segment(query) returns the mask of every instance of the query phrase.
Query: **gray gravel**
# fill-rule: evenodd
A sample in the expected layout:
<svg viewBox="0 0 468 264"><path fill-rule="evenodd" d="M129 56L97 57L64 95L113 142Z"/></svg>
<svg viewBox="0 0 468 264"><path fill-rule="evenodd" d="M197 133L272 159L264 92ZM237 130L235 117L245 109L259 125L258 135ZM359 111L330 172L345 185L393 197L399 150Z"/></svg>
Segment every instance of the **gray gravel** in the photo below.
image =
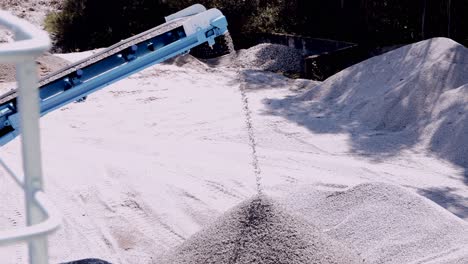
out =
<svg viewBox="0 0 468 264"><path fill-rule="evenodd" d="M243 203L226 213L214 223L190 238L164 259L161 263L189 263L193 264L248 263L283 264L316 263L324 264L339 263L348 264L364 262L359 256L348 250L346 246L335 241L312 225L307 223L299 217L293 217L275 201L264 196L254 198Z"/></svg>
<svg viewBox="0 0 468 264"><path fill-rule="evenodd" d="M284 190L288 198L283 199L284 206L323 230L331 237L351 247L370 263L429 263L433 264L468 263L468 224L459 218L427 199L401 187L380 183L360 184L352 188L335 191L318 190L316 186L299 187L292 190L290 186Z"/></svg>
<svg viewBox="0 0 468 264"><path fill-rule="evenodd" d="M390 132L403 132L407 134L404 145L399 137L385 148L390 149L399 144L408 146L420 144L430 149L438 156L468 169L468 49L462 45L450 39L444 38L434 38L405 46L352 66L330 77L318 87L303 94L297 101L307 101L313 103L315 108L321 107L323 114L333 113L339 120L341 127L356 127L356 123L359 129L372 129L386 134ZM375 149L382 148L381 143L377 143L378 137L367 139L365 144Z"/></svg>
<svg viewBox="0 0 468 264"><path fill-rule="evenodd" d="M245 50L239 50L236 58L234 62L234 65L239 67L253 69L277 72L293 72L298 73L302 71L303 59L302 53L299 50L282 45L265 43L257 45Z"/></svg>

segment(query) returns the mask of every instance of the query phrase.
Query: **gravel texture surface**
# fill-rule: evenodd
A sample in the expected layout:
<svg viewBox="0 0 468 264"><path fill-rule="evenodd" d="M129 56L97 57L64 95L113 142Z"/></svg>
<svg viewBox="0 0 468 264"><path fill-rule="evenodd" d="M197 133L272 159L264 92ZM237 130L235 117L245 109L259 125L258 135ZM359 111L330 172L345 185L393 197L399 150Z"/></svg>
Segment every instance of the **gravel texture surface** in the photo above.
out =
<svg viewBox="0 0 468 264"><path fill-rule="evenodd" d="M306 222L299 217L294 217L272 199L264 196L258 196L240 204L223 215L214 223L194 235L175 250L163 263L181 263L204 264L229 263L295 264L306 263L336 264L340 263L345 264L360 263L364 261L347 249L347 247L330 238L314 226Z"/></svg>
<svg viewBox="0 0 468 264"><path fill-rule="evenodd" d="M382 183L368 183L342 190L326 191L312 186L293 189L288 188L289 197L285 201L283 205L288 207L293 212L319 228L332 238L346 244L357 252L370 263L468 263L468 224L432 202L401 187ZM446 262L447 257L460 262Z"/></svg>
<svg viewBox="0 0 468 264"><path fill-rule="evenodd" d="M301 72L302 68L302 61L303 57L301 52L299 50L285 46L276 44L269 44L266 43L257 45L245 50L238 51L237 57L234 63L237 66L243 68L247 68L277 72Z"/></svg>
<svg viewBox="0 0 468 264"><path fill-rule="evenodd" d="M210 67L224 67L240 69L247 69L267 71L282 73L300 73L303 69L303 56L299 50L282 45L275 44L264 43L252 47L248 49L239 50L235 53L212 59L204 60Z"/></svg>
<svg viewBox="0 0 468 264"><path fill-rule="evenodd" d="M405 133L407 141L388 142L394 146L421 145L432 150L438 155L464 167L468 167L468 91L468 49L461 45L447 38L435 38L409 45L370 59L348 68L326 80L318 87L303 94L300 101L311 103L310 111L317 111L324 115L336 117L350 129L365 127L381 133Z"/></svg>

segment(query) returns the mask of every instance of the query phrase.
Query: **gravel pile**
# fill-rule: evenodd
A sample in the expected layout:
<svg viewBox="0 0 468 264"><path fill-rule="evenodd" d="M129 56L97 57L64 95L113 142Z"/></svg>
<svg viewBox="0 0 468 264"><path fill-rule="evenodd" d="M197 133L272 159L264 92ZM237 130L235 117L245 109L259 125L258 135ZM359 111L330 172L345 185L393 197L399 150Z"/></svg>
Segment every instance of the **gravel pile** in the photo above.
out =
<svg viewBox="0 0 468 264"><path fill-rule="evenodd" d="M239 50L233 64L238 67L277 72L289 72L298 73L302 72L303 58L302 54L299 50L282 45L274 44L265 44L267 43L257 45L245 50Z"/></svg>
<svg viewBox="0 0 468 264"><path fill-rule="evenodd" d="M200 60L208 66L215 68L224 67L234 69L242 69L264 71L269 71L279 73L303 73L303 55L299 50L282 45L264 43L252 47L248 49L239 50L235 53L229 54L215 58Z"/></svg>
<svg viewBox="0 0 468 264"><path fill-rule="evenodd" d="M466 168L468 163L468 49L452 40L445 38L434 38L403 47L370 59L346 69L328 79L315 89L308 91L298 101L307 101L321 105L324 110L342 117L343 122L355 122L349 125L358 125L371 129L386 132L405 132L409 134L408 138L434 150L440 156Z"/></svg>
<svg viewBox="0 0 468 264"><path fill-rule="evenodd" d="M302 187L291 192L291 187L284 191L291 195L284 201L284 206L306 219L312 224L325 231L327 235L351 247L370 263L429 263L433 264L468 263L468 224L434 203L401 187L380 183L370 183L358 185L345 190L337 191L330 191L318 190L316 186Z"/></svg>
<svg viewBox="0 0 468 264"><path fill-rule="evenodd" d="M228 212L213 224L191 237L160 263L175 263L179 264L186 263L196 264L243 263L287 264L318 263L324 264L331 263L342 264L363 263L363 260L356 255L347 250L345 246L333 240L313 226L307 223L299 217L293 217L274 201L266 197L257 197L241 204Z"/></svg>

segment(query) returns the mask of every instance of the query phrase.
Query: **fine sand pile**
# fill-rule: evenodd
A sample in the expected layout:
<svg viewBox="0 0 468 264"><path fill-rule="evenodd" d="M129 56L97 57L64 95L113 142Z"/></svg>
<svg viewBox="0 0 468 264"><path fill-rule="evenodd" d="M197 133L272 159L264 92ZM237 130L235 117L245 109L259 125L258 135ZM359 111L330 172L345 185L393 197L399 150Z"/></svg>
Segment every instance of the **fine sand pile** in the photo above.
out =
<svg viewBox="0 0 468 264"><path fill-rule="evenodd" d="M331 239L312 225L307 223L299 217L293 217L274 201L264 196L260 196L243 203L226 213L215 222L208 227L194 235L176 249L160 263L175 263L179 264L186 263L198 264L223 263L268 263L273 264L326 263L341 263L345 264L363 263L362 259L347 249L347 247Z"/></svg>
<svg viewBox="0 0 468 264"><path fill-rule="evenodd" d="M341 242L350 247L357 252L369 263L426 263L437 264L468 263L468 224L432 202L401 187L380 183L360 184L352 188L340 191L320 191L316 186L300 187L292 192L290 186L288 189L289 197L283 200L285 206L325 232L332 238Z"/></svg>
<svg viewBox="0 0 468 264"><path fill-rule="evenodd" d="M434 38L403 47L385 54L370 59L346 69L326 80L322 85L305 93L299 100L315 103L321 111L341 117L343 122L349 123L348 127L362 126L368 129L391 132L410 132L415 141L421 142L442 156L461 166L468 167L468 103L468 49L450 39L442 38Z"/></svg>

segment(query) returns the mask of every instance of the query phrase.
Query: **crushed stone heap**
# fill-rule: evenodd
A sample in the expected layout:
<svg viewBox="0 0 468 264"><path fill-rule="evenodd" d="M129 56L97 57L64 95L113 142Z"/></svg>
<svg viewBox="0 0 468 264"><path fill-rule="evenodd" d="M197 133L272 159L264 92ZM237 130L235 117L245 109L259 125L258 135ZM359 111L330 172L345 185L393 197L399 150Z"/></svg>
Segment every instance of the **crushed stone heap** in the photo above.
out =
<svg viewBox="0 0 468 264"><path fill-rule="evenodd" d="M319 100L337 106L341 111L350 113L353 117L357 117L363 122L376 129L396 131L428 121L435 104L440 104L440 97L450 91L459 88L468 83L468 49L450 39L442 38L435 38L406 46L370 59L350 67L329 78L317 89L313 89L303 95L302 100Z"/></svg>
<svg viewBox="0 0 468 264"><path fill-rule="evenodd" d="M333 239L349 245L369 263L422 263L439 264L468 263L468 224L435 203L402 187L384 183L366 183L342 190L320 190L313 186L303 186L292 190L288 188L289 197L279 201L292 212L299 215L315 226L322 230Z"/></svg>
<svg viewBox="0 0 468 264"><path fill-rule="evenodd" d="M333 240L313 226L298 217L293 217L274 201L267 197L260 195L239 205L225 214L218 220L203 230L194 235L168 255L162 263L168 263L181 264L185 263L198 264L232 263L292 264L307 263L336 264L341 263L346 264L363 263L362 259L348 250L345 246Z"/></svg>
<svg viewBox="0 0 468 264"><path fill-rule="evenodd" d="M302 54L299 50L282 45L275 44L263 43L252 47L248 49L238 51L235 61L233 62L233 66L244 68L268 71L277 72L287 72L300 73L302 70L303 58Z"/></svg>
<svg viewBox="0 0 468 264"><path fill-rule="evenodd" d="M348 68L334 75L317 87L310 90L297 98L297 102L307 102L315 105L309 109L320 109L323 115L333 116L345 124L341 127L358 127L385 132L405 132L410 142L406 145L420 143L434 151L443 158L463 167L468 167L468 49L452 40L445 38L434 38L405 46L387 53L372 58Z"/></svg>

